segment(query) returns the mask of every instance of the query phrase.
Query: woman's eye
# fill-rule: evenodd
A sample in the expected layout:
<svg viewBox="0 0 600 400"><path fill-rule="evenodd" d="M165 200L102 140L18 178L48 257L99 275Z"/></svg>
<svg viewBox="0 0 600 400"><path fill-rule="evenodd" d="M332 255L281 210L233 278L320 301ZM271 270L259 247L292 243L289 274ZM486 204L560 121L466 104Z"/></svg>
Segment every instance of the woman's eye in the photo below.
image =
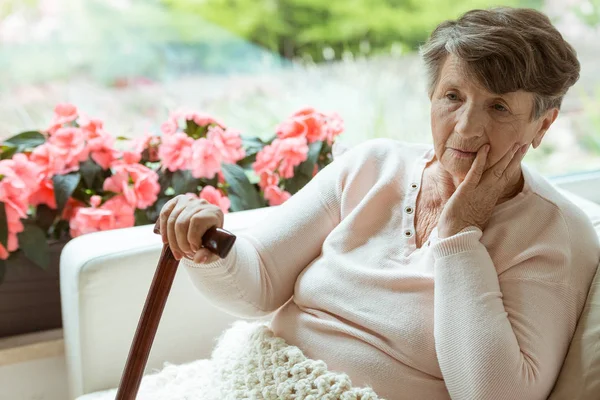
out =
<svg viewBox="0 0 600 400"><path fill-rule="evenodd" d="M446 99L447 97L448 99L453 101L458 100L458 96L454 93L449 93L446 95Z"/></svg>
<svg viewBox="0 0 600 400"><path fill-rule="evenodd" d="M496 103L498 104L494 104L494 106L493 106L496 111L504 112L508 111L502 104Z"/></svg>

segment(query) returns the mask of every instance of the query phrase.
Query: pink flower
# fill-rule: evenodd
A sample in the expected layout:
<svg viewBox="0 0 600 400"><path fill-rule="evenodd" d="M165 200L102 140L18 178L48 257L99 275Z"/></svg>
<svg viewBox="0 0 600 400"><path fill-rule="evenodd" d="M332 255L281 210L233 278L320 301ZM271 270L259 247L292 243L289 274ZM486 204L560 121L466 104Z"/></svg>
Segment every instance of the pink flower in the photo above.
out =
<svg viewBox="0 0 600 400"><path fill-rule="evenodd" d="M79 124L87 139L95 137L100 131L103 131L103 123L101 120L84 117L81 117Z"/></svg>
<svg viewBox="0 0 600 400"><path fill-rule="evenodd" d="M135 210L128 202L124 196L120 195L121 196L116 196L108 200L102 207L103 208L109 210L113 213L114 221L114 229L121 228L132 227L135 223L135 219L134 214Z"/></svg>
<svg viewBox="0 0 600 400"><path fill-rule="evenodd" d="M30 192L37 190L37 188L43 176L43 172L41 167L28 159L26 155L22 153L17 153L10 159L4 160L5 165L12 169L16 174L24 183Z"/></svg>
<svg viewBox="0 0 600 400"><path fill-rule="evenodd" d="M109 169L113 162L118 159L120 155L119 151L114 148L115 138L103 130L99 130L94 132L88 131L89 134L87 144L88 148L87 148L93 161L94 161L104 169Z"/></svg>
<svg viewBox="0 0 600 400"><path fill-rule="evenodd" d="M41 167L42 173L45 177L51 177L57 174L64 174L76 169L78 166L72 166L68 169L65 160L62 156L61 151L55 146L47 142L34 149L30 156L30 160Z"/></svg>
<svg viewBox="0 0 600 400"><path fill-rule="evenodd" d="M192 155L192 147L194 143L194 140L183 133L179 132L174 134L163 137L162 143L159 149L158 155L161 160L164 167L173 172L178 170L189 169Z"/></svg>
<svg viewBox="0 0 600 400"><path fill-rule="evenodd" d="M23 231L24 227L22 223L19 215L19 211L15 209L7 204L5 209L6 213L8 229L8 233L7 248L0 244L0 259L6 260L9 256L11 252L18 250L18 238L17 234Z"/></svg>
<svg viewBox="0 0 600 400"><path fill-rule="evenodd" d="M101 198L96 195L89 200L93 207L78 207L70 221L70 233L73 238L85 234L100 231L134 226L135 221L134 214L134 209L122 195L113 197L100 206Z"/></svg>
<svg viewBox="0 0 600 400"><path fill-rule="evenodd" d="M86 147L86 137L81 129L72 127L58 129L55 133L50 136L48 143L54 146L55 156L62 160L64 162L66 170L73 170L78 168L79 162L84 161L87 159L89 153ZM63 172L57 172L58 173L65 173Z"/></svg>
<svg viewBox="0 0 600 400"><path fill-rule="evenodd" d="M60 103L55 106L53 123L60 125L71 122L77 119L78 115L78 111L76 107L72 104L68 103Z"/></svg>
<svg viewBox="0 0 600 400"><path fill-rule="evenodd" d="M253 168L257 175L262 175L263 173L274 174L280 162L280 154L278 150L278 146L281 142L276 140L271 144L266 146L257 153L255 163L253 164Z"/></svg>
<svg viewBox="0 0 600 400"><path fill-rule="evenodd" d="M140 162L142 157L141 154L133 151L124 151L122 154L123 161L128 164L133 164L138 163Z"/></svg>
<svg viewBox="0 0 600 400"><path fill-rule="evenodd" d="M221 154L223 162L233 164L245 157L245 152L240 134L240 132L232 129L223 130L220 126L210 126L207 135L208 140L212 141Z"/></svg>
<svg viewBox="0 0 600 400"><path fill-rule="evenodd" d="M70 222L70 233L71 237L76 237L85 234L100 231L112 229L114 228L114 216L112 211L103 208L85 207L79 207Z"/></svg>
<svg viewBox="0 0 600 400"><path fill-rule="evenodd" d="M270 206L274 206L279 205L283 203L288 200L292 195L288 192L283 190L277 186L273 185L267 186L264 190L264 196L269 202Z"/></svg>
<svg viewBox="0 0 600 400"><path fill-rule="evenodd" d="M264 190L267 186L269 186L278 185L280 180L278 175L267 171L264 171L260 176L259 187Z"/></svg>
<svg viewBox="0 0 600 400"><path fill-rule="evenodd" d="M201 138L193 142L192 148L191 171L193 177L198 178L213 178L221 169L221 155L214 143L205 138Z"/></svg>
<svg viewBox="0 0 600 400"><path fill-rule="evenodd" d="M0 202L4 202L7 207L12 207L21 219L27 217L28 203L28 199L31 192L29 187L25 183L11 167L11 160L0 160L0 175L2 178L0 181Z"/></svg>
<svg viewBox="0 0 600 400"><path fill-rule="evenodd" d="M32 193L29 198L29 202L34 206L41 204L45 204L52 209L56 209L57 207L52 179L47 179L41 180L38 190Z"/></svg>
<svg viewBox="0 0 600 400"><path fill-rule="evenodd" d="M324 136L323 127L325 123L325 116L311 107L305 107L296 112L287 120L280 124L277 128L277 134L280 139L295 137L305 137L309 143L316 141L323 140Z"/></svg>
<svg viewBox="0 0 600 400"><path fill-rule="evenodd" d="M212 186L205 186L201 191L199 197L207 201L212 204L219 206L224 213L228 213L229 208L231 204L229 198L222 195L220 191Z"/></svg>
<svg viewBox="0 0 600 400"><path fill-rule="evenodd" d="M161 125L161 130L163 134L167 135L171 135L176 133L178 128L176 121L170 120L168 120Z"/></svg>
<svg viewBox="0 0 600 400"><path fill-rule="evenodd" d="M158 182L158 175L152 170L141 164L132 164L120 163L113 166L113 175L104 181L103 189L105 190L123 194L131 206L141 209L144 209L151 205L155 202L160 191L160 186Z"/></svg>
<svg viewBox="0 0 600 400"><path fill-rule="evenodd" d="M337 113L326 114L318 111L311 107L306 107L299 110L276 127L277 136L282 139L294 137L305 137L309 144L314 142L327 140L330 145L333 142L334 138L343 131L343 121Z"/></svg>
<svg viewBox="0 0 600 400"><path fill-rule="evenodd" d="M277 149L278 157L281 161L278 170L281 177L285 179L290 178L294 176L294 167L295 167L307 159L308 151L309 149L305 138L301 137L291 137L293 138L281 139L275 139L273 143ZM274 143L279 141L279 143Z"/></svg>

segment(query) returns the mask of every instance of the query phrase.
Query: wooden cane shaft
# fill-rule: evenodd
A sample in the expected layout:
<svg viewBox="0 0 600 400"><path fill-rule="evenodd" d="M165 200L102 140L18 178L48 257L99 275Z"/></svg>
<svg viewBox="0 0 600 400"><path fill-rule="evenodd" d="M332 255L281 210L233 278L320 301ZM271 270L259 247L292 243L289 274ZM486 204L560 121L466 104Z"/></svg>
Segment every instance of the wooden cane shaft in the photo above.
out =
<svg viewBox="0 0 600 400"><path fill-rule="evenodd" d="M135 400L158 327L179 263L175 258L168 244L164 244L157 268L153 278L135 334L121 379L115 400ZM222 258L226 257L234 244L236 237L228 231L213 227L202 236L202 245ZM153 231L159 235L158 223Z"/></svg>

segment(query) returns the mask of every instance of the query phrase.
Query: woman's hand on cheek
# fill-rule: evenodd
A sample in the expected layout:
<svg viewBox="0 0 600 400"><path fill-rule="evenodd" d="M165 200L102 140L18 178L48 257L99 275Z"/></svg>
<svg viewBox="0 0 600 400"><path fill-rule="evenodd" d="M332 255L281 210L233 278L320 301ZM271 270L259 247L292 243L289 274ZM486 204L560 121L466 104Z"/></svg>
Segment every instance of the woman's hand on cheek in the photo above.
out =
<svg viewBox="0 0 600 400"><path fill-rule="evenodd" d="M445 205L438 222L438 238L446 238L452 236L469 226L475 226L482 230L484 229L498 200L511 180L514 174L518 172L520 163L528 146L520 146L516 144L507 154L494 165L486 170L485 167L489 151L489 145L481 146L473 163L463 182L461 183Z"/></svg>

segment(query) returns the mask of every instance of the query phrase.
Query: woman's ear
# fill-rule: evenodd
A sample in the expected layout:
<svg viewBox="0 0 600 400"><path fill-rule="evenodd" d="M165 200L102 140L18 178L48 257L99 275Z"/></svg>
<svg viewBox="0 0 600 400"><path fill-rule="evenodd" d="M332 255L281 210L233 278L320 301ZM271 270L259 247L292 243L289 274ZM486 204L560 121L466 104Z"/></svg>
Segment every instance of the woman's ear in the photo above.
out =
<svg viewBox="0 0 600 400"><path fill-rule="evenodd" d="M537 148L541 143L544 136L552 124L556 119L558 115L559 111L556 107L547 111L545 116L544 116L541 124L532 142L533 148Z"/></svg>

